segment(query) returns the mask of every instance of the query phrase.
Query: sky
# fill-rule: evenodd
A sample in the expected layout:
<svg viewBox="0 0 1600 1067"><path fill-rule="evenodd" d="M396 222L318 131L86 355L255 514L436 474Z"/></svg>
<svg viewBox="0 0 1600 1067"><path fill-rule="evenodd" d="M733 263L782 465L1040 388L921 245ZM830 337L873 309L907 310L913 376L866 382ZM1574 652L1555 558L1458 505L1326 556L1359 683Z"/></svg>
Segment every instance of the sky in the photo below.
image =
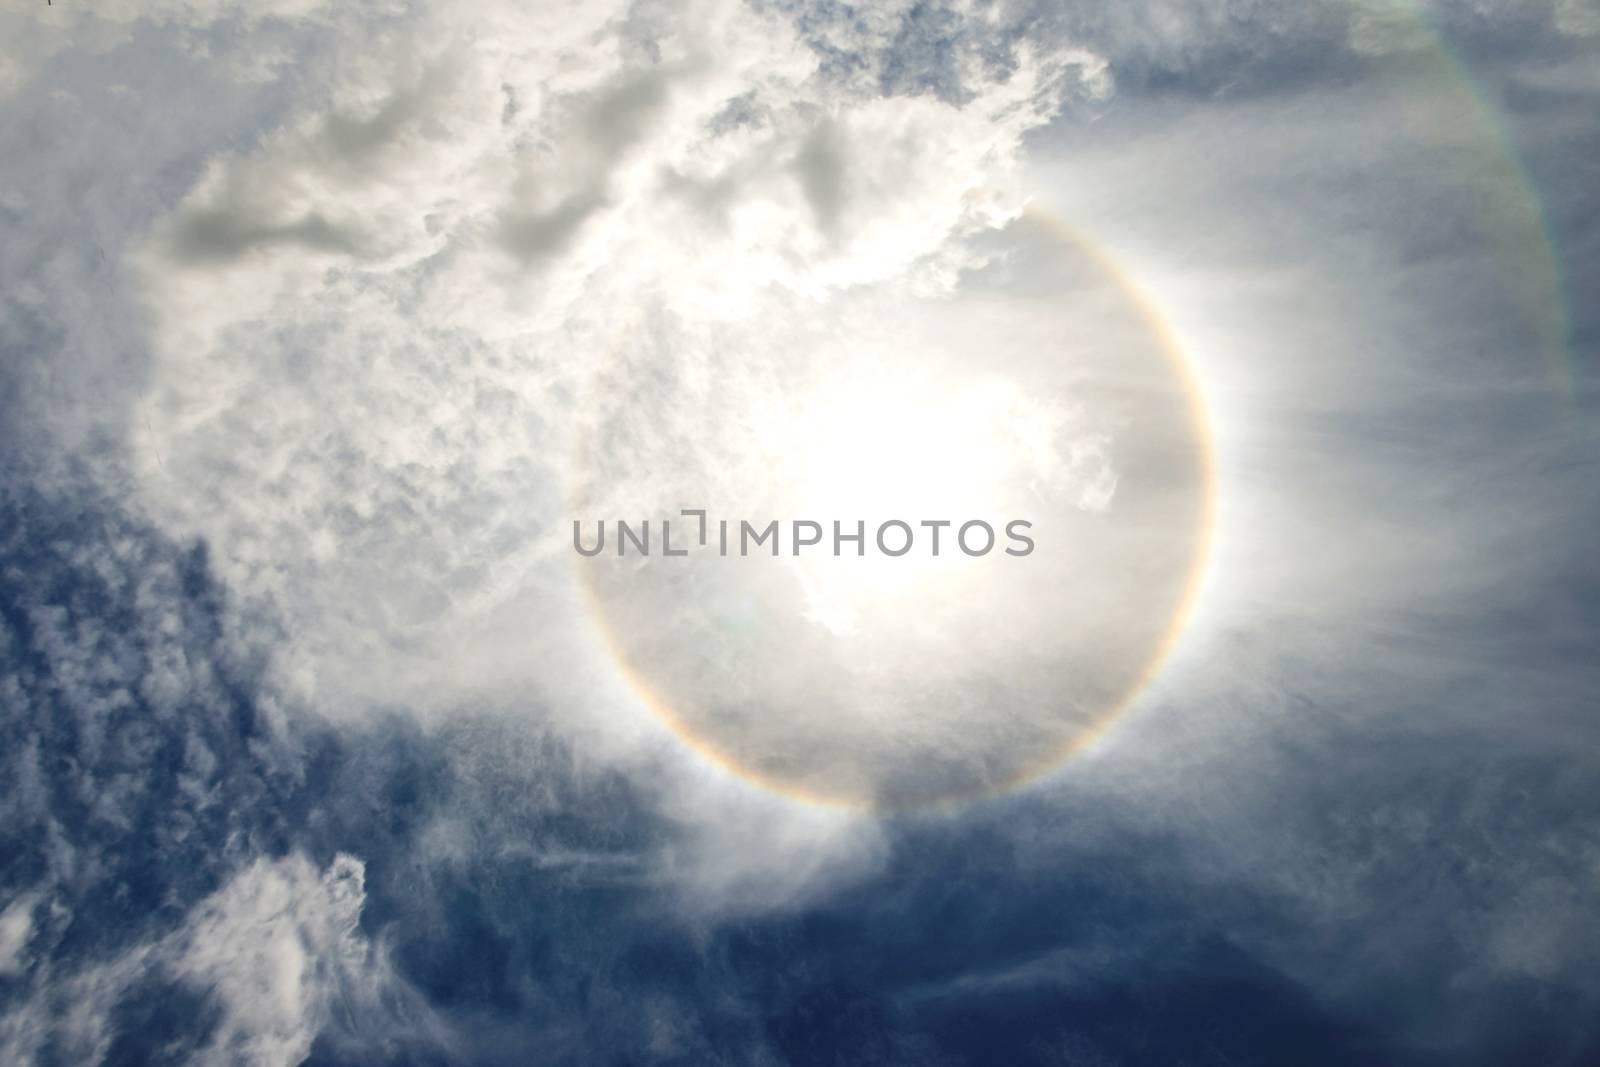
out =
<svg viewBox="0 0 1600 1067"><path fill-rule="evenodd" d="M17 1064L1218 1065L1561 1065L1600 1058L1600 8L1591 0L976 2L327 3L320 0L64 0L0 13L0 1061ZM693 539L687 508L779 529L778 552L616 555L618 518ZM865 524L863 554L830 552L833 522ZM992 522L994 551L958 551L965 519ZM872 533L898 518L915 542L896 557ZM1031 551L1007 555L1007 520L1028 520ZM593 558L573 550L602 520L613 540ZM796 520L817 522L821 547L799 551ZM951 520L935 556L923 520Z"/></svg>

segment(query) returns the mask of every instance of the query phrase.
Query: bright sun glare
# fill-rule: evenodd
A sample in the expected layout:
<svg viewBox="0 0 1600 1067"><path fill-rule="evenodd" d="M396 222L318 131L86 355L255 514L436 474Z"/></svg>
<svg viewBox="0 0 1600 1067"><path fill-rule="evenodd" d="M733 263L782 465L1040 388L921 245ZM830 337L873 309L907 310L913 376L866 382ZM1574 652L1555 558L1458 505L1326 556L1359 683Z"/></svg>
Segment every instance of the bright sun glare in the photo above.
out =
<svg viewBox="0 0 1600 1067"><path fill-rule="evenodd" d="M773 472L784 514L821 521L825 528L823 550L787 557L805 601L807 618L838 636L859 636L865 608L906 608L920 587L934 578L975 564L956 544L957 528L971 518L1002 526L1007 517L1022 517L1069 473L1073 457L1062 441L1069 414L1060 403L1029 398L1012 382L992 374L961 381L949 376L918 378L875 361L871 372L830 380L768 422L769 450L787 461ZM910 524L917 549L897 558L883 555L871 542L879 523L895 518ZM836 557L831 552L834 515L847 533L863 522L868 542L859 556L850 544ZM1097 483L1082 486L1083 493L1103 507L1115 483L1107 464ZM950 527L921 527L923 520L950 522ZM904 535L892 531L889 543L898 548Z"/></svg>

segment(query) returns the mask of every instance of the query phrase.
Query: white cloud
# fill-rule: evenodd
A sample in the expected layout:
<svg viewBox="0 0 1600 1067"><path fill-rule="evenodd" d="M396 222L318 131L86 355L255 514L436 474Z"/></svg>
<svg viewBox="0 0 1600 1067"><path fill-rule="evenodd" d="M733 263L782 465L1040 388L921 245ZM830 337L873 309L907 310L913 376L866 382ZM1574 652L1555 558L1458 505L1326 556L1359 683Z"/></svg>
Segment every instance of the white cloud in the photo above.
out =
<svg viewBox="0 0 1600 1067"><path fill-rule="evenodd" d="M1576 36L1591 36L1600 33L1600 3L1595 0L1558 0L1555 9L1555 24L1564 33Z"/></svg>
<svg viewBox="0 0 1600 1067"><path fill-rule="evenodd" d="M117 1040L116 1008L133 990L177 984L198 992L219 1009L216 1024L204 1046L168 1049L182 1062L239 1064L254 1067L290 1067L304 1060L319 1033L350 1034L381 1045L386 1035L441 1035L427 1011L394 973L384 947L369 940L357 925L365 898L363 863L345 854L320 871L303 854L293 853L279 860L256 859L194 907L177 930L81 967L54 958L38 964L28 995L0 1020L0 1050L8 1064L35 1064L48 1048L86 1066L101 1062ZM0 921L11 936L12 911Z"/></svg>
<svg viewBox="0 0 1600 1067"><path fill-rule="evenodd" d="M222 1010L221 1020L201 1059L264 1067L290 1067L305 1058L315 1038L353 982L368 982L375 951L357 926L365 896L363 864L351 856L339 855L325 871L317 871L304 856L292 855L280 861L257 860L192 912L180 936L171 943L174 973L213 994Z"/></svg>
<svg viewBox="0 0 1600 1067"><path fill-rule="evenodd" d="M33 912L39 900L38 894L25 893L15 899L0 912L0 977L18 974L26 969L30 961L27 948L34 929Z"/></svg>
<svg viewBox="0 0 1600 1067"><path fill-rule="evenodd" d="M111 960L93 963L57 981L46 967L36 973L29 997L13 1003L0 1020L0 1053L7 1062L27 1067L45 1061L41 1058L47 1048L72 1062L93 1065L102 1062L115 1039L111 1024L111 1008L153 961L150 948L139 945Z"/></svg>
<svg viewBox="0 0 1600 1067"><path fill-rule="evenodd" d="M872 72L888 65L881 30L831 41L860 59L847 77L830 74L784 19L717 2L617 12L595 5L550 8L503 4L423 12L406 34L341 36L338 80L308 88L301 112L252 152L219 158L137 259L156 346L151 388L131 423L145 504L171 530L208 539L222 577L251 607L278 619L289 639L282 676L326 706L444 703L527 693L541 662L571 662L571 623L531 637L531 618L570 611L558 561L560 497L575 398L602 387L608 354L657 343L656 322L679 323L688 360L726 324L753 333L844 288L891 283L942 292L973 257L959 239L1012 217L1021 199L1014 178L1024 134L1050 118L1062 93L1105 94L1105 66L1086 52L1017 50L1007 71L977 61L984 20L974 17L954 39L965 91L956 102L928 94L881 96Z"/></svg>

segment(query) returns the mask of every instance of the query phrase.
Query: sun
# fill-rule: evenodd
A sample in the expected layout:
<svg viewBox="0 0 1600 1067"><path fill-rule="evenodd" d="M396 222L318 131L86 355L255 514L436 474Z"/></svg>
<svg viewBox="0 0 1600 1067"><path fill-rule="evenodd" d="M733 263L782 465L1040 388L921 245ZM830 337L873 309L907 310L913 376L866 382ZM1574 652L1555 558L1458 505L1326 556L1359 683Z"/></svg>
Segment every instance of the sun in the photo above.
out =
<svg viewBox="0 0 1600 1067"><path fill-rule="evenodd" d="M820 545L787 555L808 619L840 637L883 639L862 629L868 617L915 609L916 592L978 565L957 537L963 524L976 519L992 530L1029 517L1065 480L1079 478L1084 497L1103 507L1114 491L1115 475L1108 462L1086 472L1086 444L1072 442L1070 412L1054 399L1030 397L1014 382L995 374L934 373L915 359L876 351L860 355L848 368L758 419L766 440L762 447L781 460L770 467L779 511L822 526ZM904 523L887 538L897 556L884 553L874 542L884 522ZM837 534L861 533L863 540L834 544Z"/></svg>
<svg viewBox="0 0 1600 1067"><path fill-rule="evenodd" d="M694 746L736 772L806 800L875 807L917 807L995 791L1053 765L1123 709L1160 664L1190 604L1210 532L1209 439L1188 378L1176 364L1169 334L1099 261L1024 223L1013 229L1007 263L1042 283L1020 293L1013 277L972 277L955 296L908 301L902 292L856 294L820 322L812 306L732 336L687 339L682 371L616 396L616 414L600 412L595 446L575 460L575 514L677 515L682 508L704 509L711 524L772 526L776 540L672 558L605 553L575 561L603 649L651 710ZM1028 551L1004 551L1013 532L1025 533Z"/></svg>

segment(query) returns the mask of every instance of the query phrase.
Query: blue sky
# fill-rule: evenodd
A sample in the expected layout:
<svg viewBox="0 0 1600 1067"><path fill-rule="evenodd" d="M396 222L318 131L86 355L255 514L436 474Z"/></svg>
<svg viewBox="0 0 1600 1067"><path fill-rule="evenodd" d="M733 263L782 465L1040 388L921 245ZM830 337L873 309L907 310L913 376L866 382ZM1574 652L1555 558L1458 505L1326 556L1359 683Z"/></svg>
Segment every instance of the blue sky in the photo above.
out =
<svg viewBox="0 0 1600 1067"><path fill-rule="evenodd" d="M0 762L0 1058L19 1064L175 1062L273 1064L1588 1064L1600 1057L1600 748L1600 514L1595 359L1600 340L1600 11L1584 0L1461 3L781 4L72 4L0 15ZM884 508L1036 516L1040 550L1027 560L775 564L776 570L581 569L567 546L573 515L653 514L690 494L740 514L854 519Z"/></svg>

